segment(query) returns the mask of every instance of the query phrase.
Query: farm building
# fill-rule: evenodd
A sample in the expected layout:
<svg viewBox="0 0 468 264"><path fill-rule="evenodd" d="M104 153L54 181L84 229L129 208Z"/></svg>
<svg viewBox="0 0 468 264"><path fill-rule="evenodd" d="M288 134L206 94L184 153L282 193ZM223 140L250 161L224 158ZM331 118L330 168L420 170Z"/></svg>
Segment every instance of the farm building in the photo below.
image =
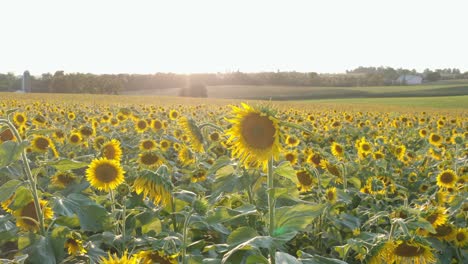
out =
<svg viewBox="0 0 468 264"><path fill-rule="evenodd" d="M396 81L397 84L417 85L422 83L423 78L421 76L415 75L401 75Z"/></svg>

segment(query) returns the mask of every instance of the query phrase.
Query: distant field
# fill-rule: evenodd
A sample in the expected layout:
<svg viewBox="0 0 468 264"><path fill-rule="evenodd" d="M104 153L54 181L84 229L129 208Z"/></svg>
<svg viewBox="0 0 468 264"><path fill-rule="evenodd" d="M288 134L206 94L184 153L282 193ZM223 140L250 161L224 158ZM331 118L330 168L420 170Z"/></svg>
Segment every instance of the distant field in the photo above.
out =
<svg viewBox="0 0 468 264"><path fill-rule="evenodd" d="M246 99L282 100L319 99L356 98L370 98L393 97L422 97L447 96L468 95L468 80L462 80L458 83L446 83L430 84L410 86L387 86L365 87L305 87L283 86L252 86L246 85L212 86L208 87L208 97L213 98ZM151 91L139 91L123 94L140 95L154 95L177 96L181 88L172 88L168 89Z"/></svg>
<svg viewBox="0 0 468 264"><path fill-rule="evenodd" d="M348 104L359 105L380 106L384 105L393 106L418 107L450 108L459 108L468 109L468 96L447 96L443 97L413 97L391 98L361 98L339 99L311 100L297 101L300 102L307 102L315 104Z"/></svg>

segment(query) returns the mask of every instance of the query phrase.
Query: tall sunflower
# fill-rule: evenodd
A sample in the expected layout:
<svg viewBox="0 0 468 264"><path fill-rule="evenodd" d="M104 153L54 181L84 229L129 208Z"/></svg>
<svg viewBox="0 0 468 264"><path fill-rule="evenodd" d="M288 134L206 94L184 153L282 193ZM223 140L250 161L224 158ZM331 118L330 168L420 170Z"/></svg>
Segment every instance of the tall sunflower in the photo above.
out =
<svg viewBox="0 0 468 264"><path fill-rule="evenodd" d="M443 140L443 137L438 134L432 133L431 133L429 137L429 143L437 147L438 147L442 144Z"/></svg>
<svg viewBox="0 0 468 264"><path fill-rule="evenodd" d="M23 126L26 124L27 120L27 118L25 114L20 112L16 112L13 117L13 121L18 127Z"/></svg>
<svg viewBox="0 0 468 264"><path fill-rule="evenodd" d="M138 162L141 166L149 169L153 169L158 167L162 165L164 162L164 160L162 156L156 152L152 151L146 151L144 152L139 154Z"/></svg>
<svg viewBox="0 0 468 264"><path fill-rule="evenodd" d="M234 118L228 120L233 126L225 132L228 137L229 135L228 144L232 144L232 155L237 158L245 165L257 162L262 164L265 169L270 158L278 159L281 148L279 140L280 136L278 121L271 113L266 110L260 110L252 107L246 104L242 103L242 108L234 106L233 108Z"/></svg>
<svg viewBox="0 0 468 264"><path fill-rule="evenodd" d="M145 250L147 251L141 251L136 254L140 259L141 257L141 264L151 264L155 263L166 264L174 264L178 263L177 258L178 254L170 255L167 254L163 251Z"/></svg>
<svg viewBox="0 0 468 264"><path fill-rule="evenodd" d="M36 135L33 139L31 144L32 146L33 151L44 153L48 151L49 149L53 152L54 156L58 157L58 154L54 144L53 144L52 140L47 137L40 135Z"/></svg>
<svg viewBox="0 0 468 264"><path fill-rule="evenodd" d="M201 132L197 125L195 124L194 120L184 117L182 118L181 118L179 122L183 129L185 131L191 146L194 151L200 152L204 152L203 143L204 140Z"/></svg>
<svg viewBox="0 0 468 264"><path fill-rule="evenodd" d="M300 170L296 172L296 176L298 181L298 187L299 191L304 192L310 191L312 188L313 182L313 178L311 174L306 170Z"/></svg>
<svg viewBox="0 0 468 264"><path fill-rule="evenodd" d="M403 237L397 239L388 241L385 246L385 251L389 261L386 263L398 263L407 264L413 263L430 264L438 262L434 255L433 250L427 242L419 237L411 238Z"/></svg>
<svg viewBox="0 0 468 264"><path fill-rule="evenodd" d="M178 158L183 166L186 166L191 164L195 162L195 156L190 149L185 146L181 146L178 154ZM174 146L175 148L175 145Z"/></svg>
<svg viewBox="0 0 468 264"><path fill-rule="evenodd" d="M99 190L109 191L114 189L124 181L124 171L117 160L110 160L106 158L102 158L100 159L94 159L91 163L86 171L86 177L87 179L93 187Z"/></svg>
<svg viewBox="0 0 468 264"><path fill-rule="evenodd" d="M344 155L344 150L343 146L335 142L333 142L331 146L331 151L334 156L338 158L342 158Z"/></svg>

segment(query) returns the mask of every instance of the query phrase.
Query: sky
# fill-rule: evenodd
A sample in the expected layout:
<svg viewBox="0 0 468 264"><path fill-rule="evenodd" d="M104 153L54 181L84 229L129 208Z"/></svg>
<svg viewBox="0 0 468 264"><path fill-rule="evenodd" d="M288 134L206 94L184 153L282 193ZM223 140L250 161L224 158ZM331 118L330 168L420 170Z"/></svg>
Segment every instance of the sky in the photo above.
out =
<svg viewBox="0 0 468 264"><path fill-rule="evenodd" d="M166 72L187 73L240 71L245 72L278 71L292 71L328 73L338 73L361 66L385 66L414 69L421 71L427 68L458 68L463 71L468 71L468 1L464 0L288 0L281 1L269 0L186 0L149 1L63 0L0 0L0 73L13 72L19 74L28 69L33 75L60 70L67 72L114 73L145 73Z"/></svg>

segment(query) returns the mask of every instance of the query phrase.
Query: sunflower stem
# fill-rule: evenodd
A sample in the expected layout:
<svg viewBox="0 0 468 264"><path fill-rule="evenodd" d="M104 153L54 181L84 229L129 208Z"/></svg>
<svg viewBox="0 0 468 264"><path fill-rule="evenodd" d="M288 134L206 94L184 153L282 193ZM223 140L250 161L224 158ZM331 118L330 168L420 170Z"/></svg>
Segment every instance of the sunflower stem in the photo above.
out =
<svg viewBox="0 0 468 264"><path fill-rule="evenodd" d="M270 237L272 237L274 232L275 226L274 220L275 218L275 206L274 202L275 196L274 182L273 173L273 160L271 157L268 161L268 169L267 173L268 181L268 196L269 218L269 233ZM273 244L270 248L270 262L271 264L275 264L276 260L275 259L275 252L276 250Z"/></svg>
<svg viewBox="0 0 468 264"><path fill-rule="evenodd" d="M36 214L38 216L40 231L40 235L45 235L45 227L43 213L40 205L39 198L37 190L37 185L36 180L33 176L29 164L26 154L26 151L23 149L21 153L23 164L23 168L25 168L25 173L28 180L33 197ZM19 143L21 144L23 141L18 131L14 125L10 121L6 119L0 119L0 123L6 124L14 135Z"/></svg>
<svg viewBox="0 0 468 264"><path fill-rule="evenodd" d="M174 232L177 232L177 225L175 211L174 197L175 196L171 195L170 201L171 209L171 213L172 211L171 215L173 228Z"/></svg>
<svg viewBox="0 0 468 264"><path fill-rule="evenodd" d="M313 134L312 131L309 130L299 125L284 121L281 121L281 125L283 125L289 127L298 129L311 135Z"/></svg>
<svg viewBox="0 0 468 264"><path fill-rule="evenodd" d="M110 189L109 192L111 200L111 208L112 214L113 214L115 218L116 216L115 199L115 197L112 189ZM118 233L118 224L116 224L114 228L115 235L119 234Z"/></svg>
<svg viewBox="0 0 468 264"><path fill-rule="evenodd" d="M183 229L183 238L182 257L182 262L183 264L187 264L186 252L187 246L188 232L189 224L191 217L193 213L193 208L188 214L185 219Z"/></svg>
<svg viewBox="0 0 468 264"><path fill-rule="evenodd" d="M199 128L200 130L204 128L205 127L210 127L220 132L223 132L224 134L224 130L222 128L210 123L205 123L200 125L199 124Z"/></svg>

